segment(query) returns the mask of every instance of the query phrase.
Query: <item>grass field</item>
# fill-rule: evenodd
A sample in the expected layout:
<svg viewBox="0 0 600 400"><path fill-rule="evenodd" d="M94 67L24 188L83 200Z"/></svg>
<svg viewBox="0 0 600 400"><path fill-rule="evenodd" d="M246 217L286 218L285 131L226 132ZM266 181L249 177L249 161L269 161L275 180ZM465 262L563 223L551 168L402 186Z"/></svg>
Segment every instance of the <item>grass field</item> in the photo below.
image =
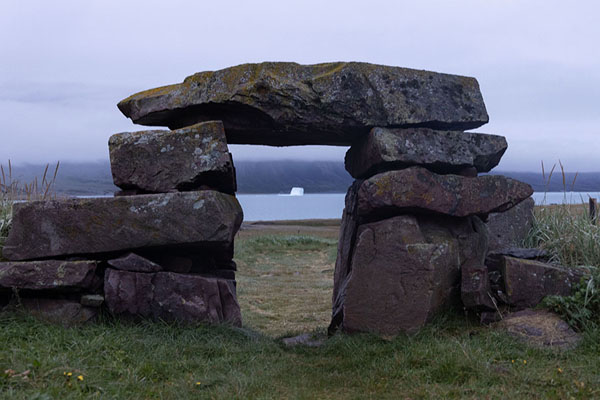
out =
<svg viewBox="0 0 600 400"><path fill-rule="evenodd" d="M186 326L157 323L131 324L105 319L95 324L68 329L39 322L17 312L0 314L0 398L5 399L280 399L404 399L459 398L477 399L600 398L600 331L588 332L577 349L564 353L529 348L500 332L481 326L459 314L445 314L414 337L401 336L388 342L370 335L335 336L318 348L301 347L287 348L281 344L280 337L305 332L324 336L330 315L332 279L337 239L337 224L317 222L314 229L309 225L278 224L245 226L238 235L236 245L239 299L245 324L243 329L220 326Z"/></svg>

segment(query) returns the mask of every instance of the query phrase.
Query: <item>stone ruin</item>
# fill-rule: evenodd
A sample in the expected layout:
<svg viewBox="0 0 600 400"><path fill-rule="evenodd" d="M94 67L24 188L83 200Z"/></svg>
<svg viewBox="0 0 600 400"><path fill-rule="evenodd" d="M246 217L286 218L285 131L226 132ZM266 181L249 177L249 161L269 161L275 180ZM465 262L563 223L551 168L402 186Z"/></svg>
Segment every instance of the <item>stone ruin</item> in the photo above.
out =
<svg viewBox="0 0 600 400"><path fill-rule="evenodd" d="M102 308L121 318L242 323L236 292L233 240L243 220L242 210L236 198L235 168L226 144L299 145L351 145L345 159L346 170L356 179L346 195L336 265L330 331L371 332L385 336L417 331L441 309L461 305L492 321L499 304L520 308L533 306L546 294L568 293L576 277L560 268L539 261L543 253L510 248L531 222L531 186L499 175L482 175L497 165L508 146L503 136L464 132L489 122L479 85L474 78L361 63L302 65L291 63L249 64L191 75L181 83L140 92L118 103L119 109L137 124L166 126L170 129L116 134L108 140L114 184L123 189L112 198L70 199L14 204L13 225L2 254L9 262L0 263L0 290L36 314L65 323L91 320Z"/></svg>

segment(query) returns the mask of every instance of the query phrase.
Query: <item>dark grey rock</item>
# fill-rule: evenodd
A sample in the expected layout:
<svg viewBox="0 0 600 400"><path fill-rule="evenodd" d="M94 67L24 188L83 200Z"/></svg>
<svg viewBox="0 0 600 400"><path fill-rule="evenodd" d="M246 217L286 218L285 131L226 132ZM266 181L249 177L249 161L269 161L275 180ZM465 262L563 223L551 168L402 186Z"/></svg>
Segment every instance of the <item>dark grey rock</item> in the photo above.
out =
<svg viewBox="0 0 600 400"><path fill-rule="evenodd" d="M80 301L80 302L82 306L93 307L99 307L103 304L104 300L104 296L103 295L93 294L89 294L85 295L82 295Z"/></svg>
<svg viewBox="0 0 600 400"><path fill-rule="evenodd" d="M172 131L161 130L119 133L109 137L109 148L112 174L115 185L127 191L136 190L148 192L164 192L190 190L195 190L203 186L231 194L236 190L235 176L232 159L228 149L222 121L210 121Z"/></svg>
<svg viewBox="0 0 600 400"><path fill-rule="evenodd" d="M496 166L507 148L507 142L503 136L455 131L442 131L423 128L391 129L375 127L367 135L355 142L346 154L345 161L346 170L355 178L367 178L377 173L419 165L440 174L474 174L469 168L475 167L474 176L479 172L487 172Z"/></svg>
<svg viewBox="0 0 600 400"><path fill-rule="evenodd" d="M237 301L234 283L226 280L187 274L181 274L169 272L147 273L128 272L108 269L105 276L105 298L108 309L113 315L128 318L149 318L157 320L173 321L221 323L225 322L241 327L241 314Z"/></svg>
<svg viewBox="0 0 600 400"><path fill-rule="evenodd" d="M209 120L223 120L229 144L299 145L310 144L335 145L350 145L358 136L366 135L372 127L404 127L416 125L439 129L474 129L488 122L488 117L478 83L474 78L356 62L307 65L278 62L267 62L259 64L245 64L217 71L201 72L186 78L183 83L152 89L132 95L118 104L119 109L137 124L167 126L174 129Z"/></svg>
<svg viewBox="0 0 600 400"><path fill-rule="evenodd" d="M11 260L22 260L63 255L94 254L155 247L176 246L208 246L228 249L242 221L243 214L236 197L214 191L201 191L106 198L50 200L15 204L11 230L3 250L3 256Z"/></svg>
<svg viewBox="0 0 600 400"><path fill-rule="evenodd" d="M477 238L476 246L467 246L472 252L465 263L461 266L461 300L466 308L478 311L489 311L497 308L493 298L487 268L485 264L485 257L487 253L488 243L488 233L487 228L483 222L477 217L472 217L474 231L478 233Z"/></svg>
<svg viewBox="0 0 600 400"><path fill-rule="evenodd" d="M364 181L358 191L358 212L361 217L378 217L389 216L412 211L441 213L452 216L462 217L472 215L483 215L494 212L507 210L533 194L533 189L528 184L498 175L489 175L470 178L457 175L440 175L420 167L412 167L402 170L385 172L374 176Z"/></svg>
<svg viewBox="0 0 600 400"><path fill-rule="evenodd" d="M0 262L0 289L9 290L13 288L24 290L47 290L65 292L79 291L89 289L93 289L97 283L96 271L97 265L97 261L75 261L53 260L45 260L41 261L9 262Z"/></svg>
<svg viewBox="0 0 600 400"><path fill-rule="evenodd" d="M533 225L533 216L534 202L533 198L528 198L506 211L498 213L491 213L488 217L487 224L490 234L490 251L494 251L517 246L521 246L527 236Z"/></svg>
<svg viewBox="0 0 600 400"><path fill-rule="evenodd" d="M570 295L572 291L573 285L579 282L585 271L579 269L562 267L531 260L513 258L513 257L504 256L501 272L503 277L506 299L507 304L521 309L525 308L534 307L539 304L544 297L550 295L558 295L563 296Z"/></svg>
<svg viewBox="0 0 600 400"><path fill-rule="evenodd" d="M91 321L98 315L99 309L94 307L86 307L76 301L65 299L41 298L21 298L20 303L22 307L35 317L49 323L59 324L68 327L79 325Z"/></svg>
<svg viewBox="0 0 600 400"><path fill-rule="evenodd" d="M157 272L162 270L163 268L159 265L149 260L134 253L128 253L126 255L116 259L109 260L108 263L111 267L120 270L135 272Z"/></svg>

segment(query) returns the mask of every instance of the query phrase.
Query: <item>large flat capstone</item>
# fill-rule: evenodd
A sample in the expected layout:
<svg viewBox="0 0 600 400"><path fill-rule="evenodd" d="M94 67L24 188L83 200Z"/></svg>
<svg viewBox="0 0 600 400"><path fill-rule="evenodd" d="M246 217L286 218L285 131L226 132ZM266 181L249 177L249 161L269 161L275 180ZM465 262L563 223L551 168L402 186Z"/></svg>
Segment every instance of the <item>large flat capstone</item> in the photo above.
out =
<svg viewBox="0 0 600 400"><path fill-rule="evenodd" d="M123 189L137 189L148 192L167 192L177 190L192 190L205 185L232 195L236 190L234 169L231 156L228 149L222 122L218 121L209 121L173 131L161 130L118 133L110 137L109 144L111 167L114 183Z"/></svg>
<svg viewBox="0 0 600 400"><path fill-rule="evenodd" d="M245 64L216 71L201 72L186 78L182 83L144 91L133 95L118 104L119 109L137 124L167 126L174 129L209 120L223 120L229 144L298 145L312 144L331 145L351 145L356 138L367 134L372 127L406 127L416 125L429 128L462 130L476 128L488 122L488 116L476 78L395 67L353 62L342 62L308 65L280 62L267 62L258 64Z"/></svg>
<svg viewBox="0 0 600 400"><path fill-rule="evenodd" d="M417 165L424 167L439 173L453 173L458 174L463 170L473 167L479 172L487 172L497 165L507 148L507 142L503 136L455 131L442 131L423 128L395 129L378 128L371 129L368 135L356 142L346 153L345 162L346 169L354 178L366 178L377 173Z"/></svg>
<svg viewBox="0 0 600 400"><path fill-rule="evenodd" d="M228 249L242 221L243 215L242 210L236 198L219 192L208 191L186 192L88 199L68 199L14 204L13 224L3 250L3 256L11 261L80 254L91 254L165 246L196 245Z"/></svg>
<svg viewBox="0 0 600 400"><path fill-rule="evenodd" d="M420 167L412 167L403 170L391 171L378 174L364 181L358 191L358 213L362 216L387 215L396 214L400 211L434 212L459 217L471 215L480 215L507 210L533 194L531 186L525 183L498 175L488 175L476 177L467 177L456 175L440 175Z"/></svg>

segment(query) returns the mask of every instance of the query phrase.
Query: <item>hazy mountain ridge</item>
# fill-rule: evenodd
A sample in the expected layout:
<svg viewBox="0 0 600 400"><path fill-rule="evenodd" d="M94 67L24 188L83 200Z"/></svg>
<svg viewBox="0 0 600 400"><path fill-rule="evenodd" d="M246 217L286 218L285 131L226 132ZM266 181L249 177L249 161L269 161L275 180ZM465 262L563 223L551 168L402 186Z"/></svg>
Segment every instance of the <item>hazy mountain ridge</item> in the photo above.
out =
<svg viewBox="0 0 600 400"><path fill-rule="evenodd" d="M283 161L235 161L238 184L238 193L287 193L295 186L303 187L306 193L345 193L354 179L344 169L343 162L329 161ZM55 186L57 193L82 196L89 195L107 195L119 190L113 185L109 162L72 163L66 162L60 164ZM600 192L600 172L579 173L575 180L575 173L565 173L564 186L562 173L554 171L549 183L547 174L545 180L540 172L527 172L493 171L492 174L505 175L528 183L538 192L560 192L565 191ZM22 183L32 182L37 176L38 182L43 174L45 165L26 164L12 168L12 177ZM54 171L54 166L50 165L48 174L50 178ZM8 174L7 165L3 165L5 174Z"/></svg>

